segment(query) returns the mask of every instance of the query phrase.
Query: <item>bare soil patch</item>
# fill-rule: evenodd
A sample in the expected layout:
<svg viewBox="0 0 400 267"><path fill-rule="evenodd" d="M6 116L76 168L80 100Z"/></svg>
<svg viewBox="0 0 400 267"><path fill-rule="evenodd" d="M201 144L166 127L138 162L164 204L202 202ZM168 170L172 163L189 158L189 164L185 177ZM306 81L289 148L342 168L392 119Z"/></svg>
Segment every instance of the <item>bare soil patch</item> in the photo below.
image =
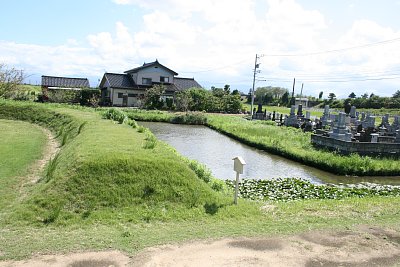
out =
<svg viewBox="0 0 400 267"><path fill-rule="evenodd" d="M375 227L362 226L354 231L313 231L299 235L283 237L265 238L240 238L193 242L177 245L165 245L146 249L132 258L120 252L114 251L77 253L68 255L57 255L39 256L29 260L0 262L0 267L26 267L31 266L76 267L87 266L91 267L149 266L242 266L275 266L279 267L302 266L308 267L331 266L354 266L358 267L381 266L400 266L400 233L389 229L383 229Z"/></svg>
<svg viewBox="0 0 400 267"><path fill-rule="evenodd" d="M29 168L28 175L24 177L21 177L22 183L19 190L21 198L25 197L25 188L38 182L42 174L47 163L57 155L60 150L60 144L54 136L51 131L43 127L33 124L36 127L40 128L47 137L47 141L44 149L42 158L35 161Z"/></svg>

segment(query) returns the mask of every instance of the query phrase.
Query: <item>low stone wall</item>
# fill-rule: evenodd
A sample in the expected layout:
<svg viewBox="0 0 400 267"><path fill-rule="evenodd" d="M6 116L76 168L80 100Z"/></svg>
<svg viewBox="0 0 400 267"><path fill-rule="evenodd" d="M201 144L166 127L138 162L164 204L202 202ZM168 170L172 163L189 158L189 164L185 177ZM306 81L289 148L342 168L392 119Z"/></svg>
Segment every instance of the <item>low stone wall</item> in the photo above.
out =
<svg viewBox="0 0 400 267"><path fill-rule="evenodd" d="M348 142L334 139L324 136L312 134L311 137L311 141L313 145L320 147L324 147L329 149L338 151L343 154L357 153L361 155L374 155L379 156L377 155L393 156L400 157L400 143L377 143L355 142Z"/></svg>

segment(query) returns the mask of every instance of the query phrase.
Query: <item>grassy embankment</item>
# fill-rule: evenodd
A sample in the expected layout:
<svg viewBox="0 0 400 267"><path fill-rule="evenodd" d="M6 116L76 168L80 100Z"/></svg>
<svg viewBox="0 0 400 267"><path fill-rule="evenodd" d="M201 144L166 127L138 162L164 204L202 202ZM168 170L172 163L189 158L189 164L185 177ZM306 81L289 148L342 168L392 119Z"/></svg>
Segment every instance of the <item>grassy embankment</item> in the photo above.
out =
<svg viewBox="0 0 400 267"><path fill-rule="evenodd" d="M232 199L214 191L191 170L172 149L159 141L153 149L145 149L148 135L145 130L141 133L129 126L116 124L108 120L102 120L97 113L38 105L10 102L0 102L0 118L25 120L44 125L57 133L63 146L59 155L49 166L40 182L23 190L22 195L14 197L12 207L1 208L0 229L0 259L15 259L28 257L34 253L52 253L85 250L119 249L131 255L144 247L173 242L178 242L192 239L217 238L228 236L260 236L283 235L324 228L350 229L359 224L371 224L400 230L398 223L400 216L399 209L400 199L393 197L367 197L363 199L351 198L339 200L310 200L285 203L272 201L267 203L276 207L268 211L259 208L266 203L240 200L238 206L232 205ZM15 186L8 185L4 190L12 190L23 182L17 176L13 176Z"/></svg>
<svg viewBox="0 0 400 267"><path fill-rule="evenodd" d="M313 148L310 139L310 133L303 133L301 130L290 127L279 127L268 121L249 121L237 116L211 115L209 114L205 115L200 113L199 117L206 117L206 124L210 127L220 132L249 145L280 156L323 170L333 173L343 175L376 176L393 176L400 175L400 164L398 159L392 158L380 158L362 157L356 154L348 156L344 156L325 150ZM172 122L174 119L175 114L158 111L138 111L132 110L127 112L129 117L138 120L163 121Z"/></svg>
<svg viewBox="0 0 400 267"><path fill-rule="evenodd" d="M12 206L13 200L18 197L18 185L23 182L29 182L23 179L28 173L32 163L41 157L43 147L46 141L46 137L39 127L25 122L20 121L0 120L0 171L0 192L1 198L0 207L0 211L5 210L7 206ZM14 188L16 190L10 190L10 188Z"/></svg>

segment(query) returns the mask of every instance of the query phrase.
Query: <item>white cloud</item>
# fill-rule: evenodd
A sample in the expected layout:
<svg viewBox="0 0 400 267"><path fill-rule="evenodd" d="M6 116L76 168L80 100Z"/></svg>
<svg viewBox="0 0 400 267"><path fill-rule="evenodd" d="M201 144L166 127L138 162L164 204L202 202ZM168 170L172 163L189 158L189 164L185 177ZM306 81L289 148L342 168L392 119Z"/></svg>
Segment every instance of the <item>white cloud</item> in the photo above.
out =
<svg viewBox="0 0 400 267"><path fill-rule="evenodd" d="M183 76L193 76L205 85L222 85L218 82L236 85L245 92L251 85L255 53L263 53L268 55L285 54L303 54L333 49L357 46L395 38L400 33L369 20L357 20L337 40L330 40L326 38L330 26L321 12L306 9L294 0L214 0L192 1L168 0L112 0L117 4L126 5L131 4L143 8L142 28L134 33L122 22L116 22L115 32L101 32L88 35L86 44L72 39L62 46L50 47L0 42L0 59L11 64L27 66L42 74L57 75L91 75L101 77L104 70L118 72L135 67L144 61L148 62L156 59L178 72ZM267 56L261 59L261 75L268 79L275 78L274 85L290 87L290 82L280 82L284 80L290 81L295 77L301 77L305 80L339 79L374 71L384 72L399 65L400 55L394 44L350 50L344 52L298 57L281 57ZM305 86L310 92L318 94L322 87L345 88L343 84L309 83ZM201 72L210 69L214 71Z"/></svg>

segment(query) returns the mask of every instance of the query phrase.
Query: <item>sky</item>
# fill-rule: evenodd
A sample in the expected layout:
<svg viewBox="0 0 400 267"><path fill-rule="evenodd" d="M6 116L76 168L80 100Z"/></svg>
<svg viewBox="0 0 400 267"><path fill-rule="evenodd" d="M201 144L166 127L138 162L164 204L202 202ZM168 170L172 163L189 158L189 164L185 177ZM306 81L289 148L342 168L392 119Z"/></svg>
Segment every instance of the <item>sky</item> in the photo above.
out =
<svg viewBox="0 0 400 267"><path fill-rule="evenodd" d="M194 77L204 88L222 87L226 84L245 93L252 87L256 55L258 64L255 87L276 86L287 88L291 91L295 77L295 93L299 94L303 83L303 95L318 97L320 91L325 98L332 92L339 98L345 98L353 91L358 97L365 93L389 97L400 88L400 21L399 17L400 0L200 0L39 0L1 0L0 33L0 63L23 70L27 76L25 83L40 84L41 75L89 78L91 86L96 87L105 72L120 73L156 60L178 73L180 77Z"/></svg>

